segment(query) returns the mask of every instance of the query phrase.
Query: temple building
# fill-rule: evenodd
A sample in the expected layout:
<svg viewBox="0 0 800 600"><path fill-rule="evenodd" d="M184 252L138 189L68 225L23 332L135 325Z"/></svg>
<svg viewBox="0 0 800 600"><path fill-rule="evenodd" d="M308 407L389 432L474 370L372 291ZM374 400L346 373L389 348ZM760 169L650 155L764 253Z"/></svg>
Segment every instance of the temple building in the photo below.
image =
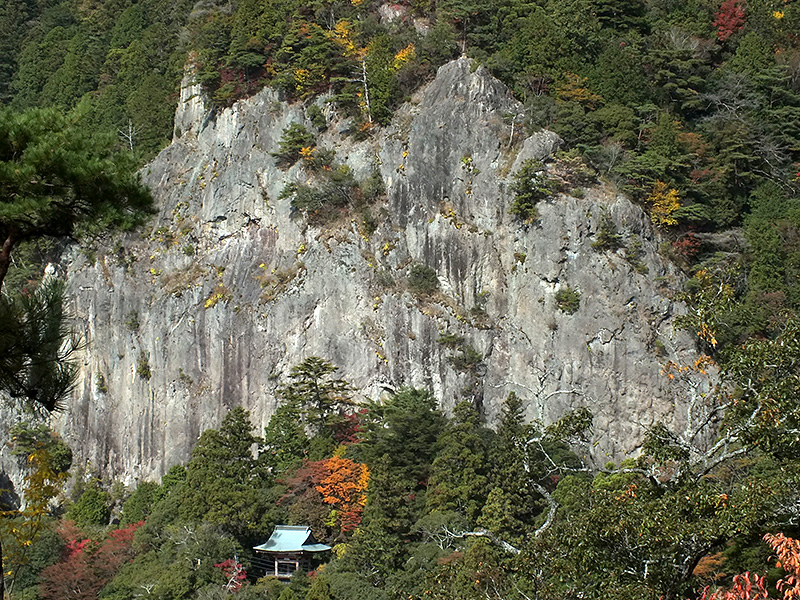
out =
<svg viewBox="0 0 800 600"><path fill-rule="evenodd" d="M317 542L308 526L297 526L277 525L268 541L263 544L254 547L258 564L264 567L265 576L274 576L280 579L289 579L294 572L301 569L308 572L319 562L319 555L324 552L329 551L331 547Z"/></svg>

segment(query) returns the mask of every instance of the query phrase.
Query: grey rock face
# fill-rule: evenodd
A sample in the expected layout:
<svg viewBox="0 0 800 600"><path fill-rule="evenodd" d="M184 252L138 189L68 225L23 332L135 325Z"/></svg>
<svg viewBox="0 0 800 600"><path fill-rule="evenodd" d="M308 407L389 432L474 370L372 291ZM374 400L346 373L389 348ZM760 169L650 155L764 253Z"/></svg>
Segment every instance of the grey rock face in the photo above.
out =
<svg viewBox="0 0 800 600"><path fill-rule="evenodd" d="M441 68L437 77L397 114L391 125L366 142L340 136L340 121L319 137L318 147L336 148L337 158L362 179L377 169L387 186L386 201L372 209L378 228L367 235L356 213L324 228L309 227L279 194L287 183L308 180L301 163L282 172L273 158L283 129L293 122L306 123L302 106L282 103L270 89L217 114L208 114L196 92L185 90L173 142L143 172L158 201L159 213L145 234L120 239L90 257L76 252L69 265L70 293L87 343L79 388L59 424L77 459L126 482L159 477L174 463L185 461L202 430L217 426L229 408L243 404L262 428L276 407L275 392L291 367L310 355L323 356L342 368L341 374L371 399L404 385L429 386L447 410L462 399L473 399L492 423L506 394L513 390L526 400L528 417L551 421L573 406L587 406L595 412L595 461L635 451L644 428L657 420L678 424L684 391L659 373L661 361L692 361L691 341L671 328L678 307L662 294L659 283L680 276L656 254L658 239L643 211L604 185L588 186L581 198L560 194L539 204L540 220L524 228L509 215L511 176L526 158L549 158L560 141L547 131L519 141L521 107L502 84L464 58ZM605 212L627 237L638 236L643 246L639 273L619 254L590 248ZM405 283L411 266L422 263L435 270L441 289L429 298L416 298ZM579 309L572 315L558 309L556 293L568 287L580 293ZM460 349L440 342L443 332L463 337Z"/></svg>

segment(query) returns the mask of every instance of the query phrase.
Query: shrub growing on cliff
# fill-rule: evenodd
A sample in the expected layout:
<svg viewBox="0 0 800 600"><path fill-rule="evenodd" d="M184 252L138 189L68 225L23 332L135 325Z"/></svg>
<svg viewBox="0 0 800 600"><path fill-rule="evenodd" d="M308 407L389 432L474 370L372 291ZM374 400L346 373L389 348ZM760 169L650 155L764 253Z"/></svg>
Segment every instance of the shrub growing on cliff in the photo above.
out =
<svg viewBox="0 0 800 600"><path fill-rule="evenodd" d="M558 307L561 311L570 314L574 314L578 309L580 305L580 293L568 286L557 291L555 295L555 299Z"/></svg>
<svg viewBox="0 0 800 600"><path fill-rule="evenodd" d="M358 184L347 165L339 165L338 167L324 171L321 182L313 185L290 183L281 191L280 198L290 197L292 210L301 211L312 224L323 224L333 219L340 210L356 203L360 197L360 192Z"/></svg>
<svg viewBox="0 0 800 600"><path fill-rule="evenodd" d="M428 296L439 290L439 281L435 270L421 263L417 263L410 268L408 279L408 285L410 292L416 296Z"/></svg>
<svg viewBox="0 0 800 600"><path fill-rule="evenodd" d="M627 260L637 273L644 274L648 273L649 269L647 265L644 261L645 257L645 253L641 239L638 235L631 235L625 248L626 261Z"/></svg>
<svg viewBox="0 0 800 600"><path fill-rule="evenodd" d="M533 222L539 217L536 205L539 201L552 196L555 190L552 182L548 179L544 165L540 162L531 159L524 161L519 171L513 174L513 181L510 190L515 194L511 205L510 212L521 221L527 225Z"/></svg>
<svg viewBox="0 0 800 600"><path fill-rule="evenodd" d="M617 229L616 225L608 213L604 212L602 216L598 233L595 240L592 244L593 249L601 252L606 250L615 251L623 246L623 240Z"/></svg>
<svg viewBox="0 0 800 600"><path fill-rule="evenodd" d="M470 344L462 344L459 349L458 353L454 355L448 356L448 360L456 370L463 372L474 371L482 365L484 356Z"/></svg>
<svg viewBox="0 0 800 600"><path fill-rule="evenodd" d="M313 149L316 141L315 136L306 129L302 124L296 123L292 123L283 130L281 138L279 141L279 150L271 155L277 159L278 166L282 168L287 168L299 160L304 149Z"/></svg>
<svg viewBox="0 0 800 600"><path fill-rule="evenodd" d="M377 228L377 223L366 208L385 194L385 187L379 174L375 173L361 182L356 180L350 168L346 165L336 165L329 163L323 168L318 170L313 184L288 183L282 191L279 198L291 198L292 210L302 212L310 224L321 225L333 221L344 212L353 208L361 210L362 223L369 234Z"/></svg>
<svg viewBox="0 0 800 600"><path fill-rule="evenodd" d="M149 363L149 358L148 354L143 351L141 351L137 360L136 374L142 379L149 380L152 374L151 369Z"/></svg>
<svg viewBox="0 0 800 600"><path fill-rule="evenodd" d="M319 106L315 104L311 104L306 110L306 114L315 128L321 132L326 130L328 126L326 117Z"/></svg>

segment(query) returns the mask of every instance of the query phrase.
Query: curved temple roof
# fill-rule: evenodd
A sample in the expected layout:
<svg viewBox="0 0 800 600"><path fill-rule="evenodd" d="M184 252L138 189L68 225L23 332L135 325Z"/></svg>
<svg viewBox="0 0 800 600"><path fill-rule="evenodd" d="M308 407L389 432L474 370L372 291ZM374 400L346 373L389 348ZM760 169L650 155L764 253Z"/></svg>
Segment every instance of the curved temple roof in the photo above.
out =
<svg viewBox="0 0 800 600"><path fill-rule="evenodd" d="M317 542L314 538L310 528L306 526L293 526L277 525L267 542L261 545L253 547L255 551L272 552L323 552L331 549L331 547Z"/></svg>

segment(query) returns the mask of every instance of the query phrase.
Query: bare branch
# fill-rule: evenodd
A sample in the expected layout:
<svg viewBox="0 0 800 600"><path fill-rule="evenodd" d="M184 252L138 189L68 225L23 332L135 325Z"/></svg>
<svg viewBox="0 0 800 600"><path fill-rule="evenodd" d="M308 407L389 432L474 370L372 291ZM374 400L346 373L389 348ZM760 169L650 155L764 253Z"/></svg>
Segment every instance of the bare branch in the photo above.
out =
<svg viewBox="0 0 800 600"><path fill-rule="evenodd" d="M558 504L549 492L540 484L534 482L533 485L534 489L544 497L549 506L548 515L544 523L534 533L534 537L538 538L541 535L551 526L556 514L558 508Z"/></svg>
<svg viewBox="0 0 800 600"><path fill-rule="evenodd" d="M451 539L458 539L468 537L485 537L509 554L518 555L521 551L517 548L504 540L501 539L491 532L481 528L476 530L455 532L451 531L445 526L443 526L443 530Z"/></svg>

